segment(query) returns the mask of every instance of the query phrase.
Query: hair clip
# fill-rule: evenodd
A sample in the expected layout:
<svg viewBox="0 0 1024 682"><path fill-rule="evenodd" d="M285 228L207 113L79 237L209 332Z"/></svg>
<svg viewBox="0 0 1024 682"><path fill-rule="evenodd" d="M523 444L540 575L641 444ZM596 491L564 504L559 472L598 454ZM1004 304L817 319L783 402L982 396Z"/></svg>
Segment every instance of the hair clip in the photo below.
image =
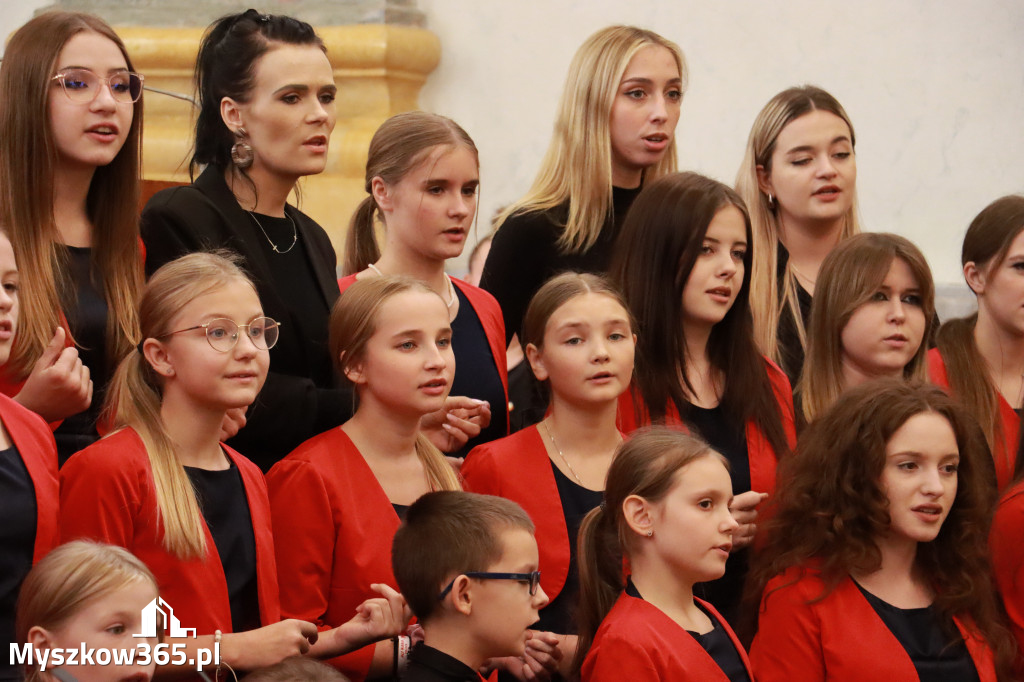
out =
<svg viewBox="0 0 1024 682"><path fill-rule="evenodd" d="M599 506L602 512L605 512L607 508L606 509L606 504L605 500L602 500Z"/></svg>

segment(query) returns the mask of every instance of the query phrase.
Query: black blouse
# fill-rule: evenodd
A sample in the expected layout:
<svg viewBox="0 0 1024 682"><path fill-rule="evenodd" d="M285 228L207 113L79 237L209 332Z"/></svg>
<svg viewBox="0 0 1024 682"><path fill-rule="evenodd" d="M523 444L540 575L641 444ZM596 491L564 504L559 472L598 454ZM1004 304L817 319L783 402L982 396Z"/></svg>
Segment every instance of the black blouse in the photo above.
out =
<svg viewBox="0 0 1024 682"><path fill-rule="evenodd" d="M781 367L789 379L792 387L796 388L805 361L805 350L800 341L796 321L786 301L781 300L782 307L778 324L777 337ZM806 331L809 327L813 296L796 281L796 291L801 320ZM789 258L788 252L780 242L778 246L777 279L781 299L784 286L785 269Z"/></svg>
<svg viewBox="0 0 1024 682"><path fill-rule="evenodd" d="M410 654L408 667L401 678L404 682L480 682L482 678L478 673L469 666L448 654L427 645L422 641L415 645Z"/></svg>
<svg viewBox="0 0 1024 682"><path fill-rule="evenodd" d="M731 638L716 618L712 615L700 604L695 602L696 606L709 618L713 625L713 630L705 634L701 634L691 631L687 631L711 657L731 682L750 682L744 663ZM625 591L630 596L641 599L643 598L631 580L627 580Z"/></svg>
<svg viewBox="0 0 1024 682"><path fill-rule="evenodd" d="M744 425L731 423L721 406L706 408L690 405L686 417L687 424L729 461L734 495L751 490L751 483L748 452ZM749 568L749 555L747 549L732 552L727 562L725 573L720 579L694 585L694 594L712 604L727 621L735 622L738 617L744 584Z"/></svg>
<svg viewBox="0 0 1024 682"><path fill-rule="evenodd" d="M97 285L93 275L90 248L63 246L67 253L71 288L70 294L63 303L63 310L83 364L88 367L93 384L93 397L90 407L84 411L66 418L54 432L58 453L58 461L61 466L71 455L98 440L96 425L103 403L106 388L113 371L107 357L107 333L108 307L101 285Z"/></svg>
<svg viewBox="0 0 1024 682"><path fill-rule="evenodd" d="M13 446L0 452L0 555L0 642L15 643L15 610L17 598L22 582L32 566L35 544L37 509L34 485L17 448ZM12 665L9 656L2 656L0 660L0 680L21 680L22 676L16 666Z"/></svg>
<svg viewBox="0 0 1024 682"><path fill-rule="evenodd" d="M209 470L186 466L185 470L195 490L204 518L214 540L224 572L228 589L233 632L241 632L261 627L260 619L256 567L256 549L250 511L243 482L239 470L232 461L229 468L224 470Z"/></svg>
<svg viewBox="0 0 1024 682"><path fill-rule="evenodd" d="M505 436L508 431L508 415L504 389L498 369L491 351L488 339L478 316L465 295L458 287L453 286L459 301L458 314L452 322L452 347L456 364L456 371L450 394L454 396L465 396L488 401L491 408L491 422L478 436L469 440L464 447L452 455L462 458L476 446ZM503 362L505 357L498 357L497 362Z"/></svg>
<svg viewBox="0 0 1024 682"><path fill-rule="evenodd" d="M869 592L854 581L871 606L910 656L921 682L979 682L979 676L963 640L952 621L944 622L938 611L932 606L923 608L901 609L886 602Z"/></svg>
<svg viewBox="0 0 1024 682"><path fill-rule="evenodd" d="M583 487L564 474L552 461L551 464L568 532L570 554L569 566L564 586L558 595L540 611L538 623L535 629L563 634L577 634L576 610L580 585L579 580L577 549L577 542L579 531L583 518L592 510L600 505L603 499L603 491L596 491Z"/></svg>

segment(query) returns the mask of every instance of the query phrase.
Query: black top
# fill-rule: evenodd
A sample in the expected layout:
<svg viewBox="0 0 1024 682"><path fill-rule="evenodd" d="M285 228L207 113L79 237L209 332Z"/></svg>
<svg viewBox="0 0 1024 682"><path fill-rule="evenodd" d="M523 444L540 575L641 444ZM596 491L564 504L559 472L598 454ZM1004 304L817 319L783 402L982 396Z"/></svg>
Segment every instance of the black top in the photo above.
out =
<svg viewBox="0 0 1024 682"><path fill-rule="evenodd" d="M750 682L744 663L731 638L715 617L699 603L694 603L712 622L713 628L709 633L701 634L687 630L688 634L692 636L711 657L731 682ZM640 599L644 599L629 578L625 590L628 595Z"/></svg>
<svg viewBox="0 0 1024 682"><path fill-rule="evenodd" d="M453 286L459 301L458 314L452 322L452 347L456 364L456 371L450 394L456 396L465 396L488 401L491 407L491 422L478 436L471 439L459 451L450 454L457 457L463 457L476 446L505 436L508 431L508 414L505 408L505 391L486 334L475 310L459 287ZM497 361L504 361L503 356Z"/></svg>
<svg viewBox="0 0 1024 682"><path fill-rule="evenodd" d="M603 274L609 269L615 242L627 211L640 190L617 188L613 189L613 213L608 217L594 245L582 253L563 254L557 243L568 215L568 203L544 211L522 212L510 217L495 234L483 271L480 286L494 295L503 311L507 342L521 330L522 322L529 301L544 282L556 274L570 270Z"/></svg>
<svg viewBox="0 0 1024 682"><path fill-rule="evenodd" d="M15 643L15 607L20 586L32 566L35 544L37 509L34 485L17 449L14 445L0 452L0 555L0 642ZM13 666L9 656L0 656L0 680L23 679L17 666Z"/></svg>
<svg viewBox="0 0 1024 682"><path fill-rule="evenodd" d="M893 606L867 591L854 581L871 606L910 656L921 682L979 682L979 676L964 642L955 625L951 620L944 622L940 613L932 606L923 608L903 609Z"/></svg>
<svg viewBox="0 0 1024 682"><path fill-rule="evenodd" d="M392 502L392 506L398 516L400 520L404 521L406 517L407 512L410 505L404 505L393 503Z"/></svg>
<svg viewBox="0 0 1024 682"><path fill-rule="evenodd" d="M748 453L744 424L731 424L720 405L710 409L690 405L687 412L687 423L718 452L725 456L729 463L734 495L751 490L751 484ZM725 574L717 580L695 585L694 590L695 595L713 604L727 621L737 622L744 583L749 569L749 553L744 549L732 553L727 561Z"/></svg>
<svg viewBox="0 0 1024 682"><path fill-rule="evenodd" d="M243 482L238 469L232 461L228 469L216 471L190 467L184 467L195 490L206 523L214 540L226 578L234 633L260 628L260 620L256 566L256 549L250 512Z"/></svg>
<svg viewBox="0 0 1024 682"><path fill-rule="evenodd" d="M112 373L107 356L107 332L108 308L101 285L98 286L93 275L90 248L63 246L67 256L71 290L62 302L62 307L82 362L89 369L94 389L90 408L80 413L67 417L54 432L58 453L58 461L61 466L71 455L98 440L96 425L103 403L105 391Z"/></svg>
<svg viewBox="0 0 1024 682"><path fill-rule="evenodd" d="M560 634L576 634L578 630L576 619L579 589L579 580L577 550L577 542L579 531L583 518L603 501L603 491L596 491L583 487L563 473L552 460L551 465L558 490L569 538L570 558L567 576L561 591L551 602L540 611L538 623L534 626L536 630L553 632Z"/></svg>
<svg viewBox="0 0 1024 682"><path fill-rule="evenodd" d="M324 331L309 334L309 330L326 330L330 310L338 295L335 251L324 229L292 206L285 206L286 215L294 221L299 240L288 254L275 253L251 214L242 209L224 181L223 170L211 165L191 185L163 190L152 197L142 213L141 232L146 248L146 272L151 275L160 265L188 253L222 247L239 252L253 279L265 314L281 323L279 342L271 352L271 370L262 391L247 413L248 425L229 443L265 470L306 440L347 420L353 412L352 391L340 388L323 348ZM263 227L283 252L291 243L292 227L263 222ZM282 258L288 265L274 262Z"/></svg>
<svg viewBox="0 0 1024 682"><path fill-rule="evenodd" d="M477 672L464 663L449 655L427 645L423 642L418 642L411 651L407 668L401 679L405 682L481 682L482 678Z"/></svg>
<svg viewBox="0 0 1024 682"><path fill-rule="evenodd" d="M778 246L777 277L780 299L782 307L778 323L777 338L782 369L789 379L792 387L796 388L804 364L805 350L800 342L795 319L787 303L783 298L785 270L789 257L788 251L780 242ZM805 331L809 328L813 296L797 282L795 282L798 304Z"/></svg>

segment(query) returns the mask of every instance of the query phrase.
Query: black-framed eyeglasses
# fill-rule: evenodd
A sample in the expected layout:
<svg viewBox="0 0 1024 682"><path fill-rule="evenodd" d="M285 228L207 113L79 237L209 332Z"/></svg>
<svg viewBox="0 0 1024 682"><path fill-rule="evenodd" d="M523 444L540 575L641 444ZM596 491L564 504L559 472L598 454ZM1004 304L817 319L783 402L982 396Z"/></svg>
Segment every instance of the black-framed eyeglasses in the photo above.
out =
<svg viewBox="0 0 1024 682"><path fill-rule="evenodd" d="M470 578L480 579L503 580L514 580L529 583L529 596L535 596L539 585L541 572L539 570L528 573L477 572L468 572L460 574ZM444 589L439 595L438 599L443 600L452 589L455 581L459 577L455 577Z"/></svg>
<svg viewBox="0 0 1024 682"><path fill-rule="evenodd" d="M143 90L144 76L137 73L125 70L116 72L108 77L102 77L88 69L78 68L64 70L51 78L60 83L65 94L71 101L78 103L90 103L95 100L99 93L101 84L106 84L109 89L114 100L120 103L130 103L138 101Z"/></svg>
<svg viewBox="0 0 1024 682"><path fill-rule="evenodd" d="M214 319L204 324L166 333L154 338L161 339L173 335L200 329L204 330L206 338L212 348L219 352L228 353L237 345L240 329L245 329L250 340L257 349L268 350L275 345L279 337L279 323L269 317L259 317L244 325L239 325L232 320L224 318Z"/></svg>

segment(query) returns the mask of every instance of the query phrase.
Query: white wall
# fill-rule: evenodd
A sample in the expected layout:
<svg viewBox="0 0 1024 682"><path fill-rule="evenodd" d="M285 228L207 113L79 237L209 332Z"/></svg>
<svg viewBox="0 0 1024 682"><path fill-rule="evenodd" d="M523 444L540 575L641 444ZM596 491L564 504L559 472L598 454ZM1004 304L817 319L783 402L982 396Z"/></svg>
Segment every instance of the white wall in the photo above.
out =
<svg viewBox="0 0 1024 682"><path fill-rule="evenodd" d="M1024 3L1017 0L977 0L973 3L926 0L727 0L419 0L430 29L442 37L442 62L422 92L421 106L454 118L473 136L482 154L481 222L485 225L495 208L519 198L531 182L551 133L555 109L572 53L591 32L611 23L631 23L657 31L681 45L690 66L690 83L678 129L680 165L732 184L754 116L773 94L793 84L814 83L832 92L850 113L857 135L860 204L866 229L901 233L916 242L927 255L938 283L960 282L958 249L969 220L990 201L1004 194L1024 191Z"/></svg>

